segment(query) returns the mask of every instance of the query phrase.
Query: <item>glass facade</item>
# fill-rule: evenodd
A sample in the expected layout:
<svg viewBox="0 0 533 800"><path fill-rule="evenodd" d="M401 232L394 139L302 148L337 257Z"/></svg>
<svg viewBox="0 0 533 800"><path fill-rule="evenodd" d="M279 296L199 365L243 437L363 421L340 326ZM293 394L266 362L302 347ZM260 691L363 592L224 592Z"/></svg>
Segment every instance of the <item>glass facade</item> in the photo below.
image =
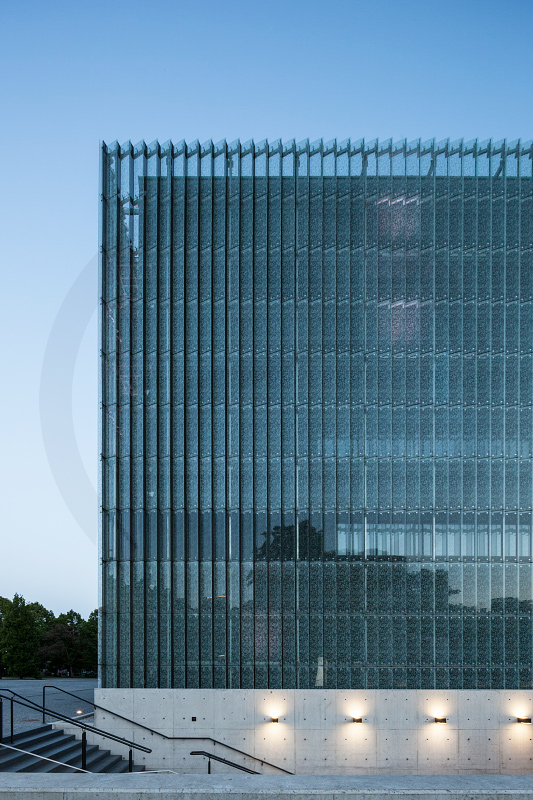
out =
<svg viewBox="0 0 533 800"><path fill-rule="evenodd" d="M102 145L101 194L101 501L102 683L110 687L353 688L532 688L533 238L532 148L530 142L306 142Z"/></svg>

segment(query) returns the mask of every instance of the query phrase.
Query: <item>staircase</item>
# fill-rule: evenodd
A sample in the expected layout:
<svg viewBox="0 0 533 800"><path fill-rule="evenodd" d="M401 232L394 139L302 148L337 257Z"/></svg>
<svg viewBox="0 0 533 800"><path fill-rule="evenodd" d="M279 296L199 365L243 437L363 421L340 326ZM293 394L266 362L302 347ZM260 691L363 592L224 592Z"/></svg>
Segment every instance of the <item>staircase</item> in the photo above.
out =
<svg viewBox="0 0 533 800"><path fill-rule="evenodd" d="M8 737L0 740L0 772L29 772L66 773L75 772L82 766L82 742L49 724L13 735L13 743ZM87 745L86 758L86 771L94 773L128 773L128 761L119 756L111 754L110 750L102 750L96 745ZM28 754L2 747L2 743L28 752ZM49 758L67 765L55 764L37 756ZM133 766L133 772L144 771L144 766L139 767Z"/></svg>

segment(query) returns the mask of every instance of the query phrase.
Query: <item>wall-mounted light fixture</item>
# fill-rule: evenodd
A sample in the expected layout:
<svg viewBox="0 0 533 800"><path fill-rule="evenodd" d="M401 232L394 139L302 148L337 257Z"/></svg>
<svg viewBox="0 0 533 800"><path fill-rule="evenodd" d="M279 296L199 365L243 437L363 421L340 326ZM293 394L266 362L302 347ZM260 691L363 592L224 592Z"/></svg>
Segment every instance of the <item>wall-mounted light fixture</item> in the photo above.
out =
<svg viewBox="0 0 533 800"><path fill-rule="evenodd" d="M531 717L518 717L517 720L518 723L522 723L531 724L532 720Z"/></svg>
<svg viewBox="0 0 533 800"><path fill-rule="evenodd" d="M435 717L434 720L435 723L439 723L442 724L447 723L447 718L445 717Z"/></svg>
<svg viewBox="0 0 533 800"><path fill-rule="evenodd" d="M278 723L278 717L272 717L271 720L272 723Z"/></svg>
<svg viewBox="0 0 533 800"><path fill-rule="evenodd" d="M363 721L361 717L355 717L352 719L353 723L362 723Z"/></svg>

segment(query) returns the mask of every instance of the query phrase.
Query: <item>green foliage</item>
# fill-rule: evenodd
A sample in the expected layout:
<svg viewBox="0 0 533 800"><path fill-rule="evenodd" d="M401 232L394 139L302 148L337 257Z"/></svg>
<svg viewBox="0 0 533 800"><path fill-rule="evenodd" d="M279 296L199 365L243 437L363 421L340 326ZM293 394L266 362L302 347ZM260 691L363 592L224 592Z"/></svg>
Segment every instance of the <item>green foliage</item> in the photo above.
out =
<svg viewBox="0 0 533 800"><path fill-rule="evenodd" d="M89 616L87 621L82 621L80 633L81 641L81 655L83 664L85 669L96 673L98 664L98 611L94 610Z"/></svg>
<svg viewBox="0 0 533 800"><path fill-rule="evenodd" d="M1 643L2 647L2 660L8 674L18 677L33 677L38 674L39 664L38 652L40 643L40 636L36 619L32 611L20 595L16 593L10 605L5 607L2 617Z"/></svg>
<svg viewBox="0 0 533 800"><path fill-rule="evenodd" d="M20 596L16 594L12 601L0 596L0 671L16 677L35 677L44 671L51 673L66 669L71 676L81 673L97 672L97 644L98 612L93 610L87 621L73 609L56 617L53 612L36 602L28 603Z"/></svg>
<svg viewBox="0 0 533 800"><path fill-rule="evenodd" d="M46 627L43 634L43 640L41 651L46 660L48 669L53 672L66 668L71 676L82 671L97 672L97 630L98 622L97 611L93 611L86 622L77 612L71 610L66 613L61 614Z"/></svg>
<svg viewBox="0 0 533 800"><path fill-rule="evenodd" d="M43 607L40 603L33 602L27 604L29 609L31 610L35 618L38 627L41 632L45 630L46 626L52 622L55 618L53 612Z"/></svg>
<svg viewBox="0 0 533 800"><path fill-rule="evenodd" d="M4 616L6 612L11 606L11 601L4 597L0 596L0 676L5 670L3 655L4 653L3 636L3 624Z"/></svg>
<svg viewBox="0 0 533 800"><path fill-rule="evenodd" d="M4 597L0 596L0 625L2 624L3 616L4 615L6 610L11 606L11 601Z"/></svg>

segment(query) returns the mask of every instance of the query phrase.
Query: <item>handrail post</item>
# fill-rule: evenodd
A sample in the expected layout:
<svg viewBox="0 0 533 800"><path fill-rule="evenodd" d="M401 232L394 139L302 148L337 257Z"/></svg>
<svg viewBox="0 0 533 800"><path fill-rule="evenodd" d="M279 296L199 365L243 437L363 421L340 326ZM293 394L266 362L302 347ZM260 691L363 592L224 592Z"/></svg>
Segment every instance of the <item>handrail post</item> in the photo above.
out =
<svg viewBox="0 0 533 800"><path fill-rule="evenodd" d="M3 701L1 697L0 699L0 742L2 741L3 737Z"/></svg>
<svg viewBox="0 0 533 800"><path fill-rule="evenodd" d="M130 747L129 751L128 764L128 772L131 773L133 772L133 759L132 750Z"/></svg>
<svg viewBox="0 0 533 800"><path fill-rule="evenodd" d="M42 716L42 723L45 724L45 705L46 705L45 701L45 697L46 685L43 685L42 694L43 699L42 702L43 713Z"/></svg>
<svg viewBox="0 0 533 800"><path fill-rule="evenodd" d="M208 774L211 774L211 760L212 759L208 758Z"/></svg>
<svg viewBox="0 0 533 800"><path fill-rule="evenodd" d="M86 771L86 765L87 745L87 739L86 732L84 729L82 732L82 769Z"/></svg>
<svg viewBox="0 0 533 800"><path fill-rule="evenodd" d="M11 697L10 708L10 743L13 744L14 722L14 706L13 697Z"/></svg>

